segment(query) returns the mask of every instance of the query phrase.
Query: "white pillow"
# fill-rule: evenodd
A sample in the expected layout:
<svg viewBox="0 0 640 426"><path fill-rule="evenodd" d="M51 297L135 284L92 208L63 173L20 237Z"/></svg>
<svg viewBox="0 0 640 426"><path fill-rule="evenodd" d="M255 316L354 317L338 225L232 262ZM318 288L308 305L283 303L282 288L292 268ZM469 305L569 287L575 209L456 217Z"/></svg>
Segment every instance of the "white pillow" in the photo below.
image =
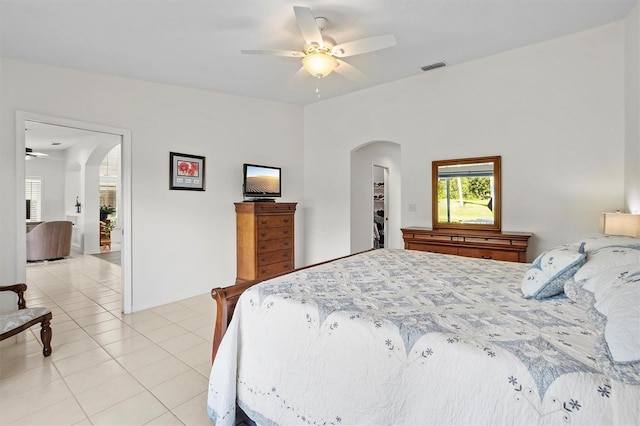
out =
<svg viewBox="0 0 640 426"><path fill-rule="evenodd" d="M628 245L620 245L603 247L592 251L588 253L587 260L585 264L575 273L574 280L581 281L589 279L607 270L615 267L640 263L640 244L630 244Z"/></svg>
<svg viewBox="0 0 640 426"><path fill-rule="evenodd" d="M640 361L640 270L617 282L618 285L611 286L596 302L594 306L599 312L607 317L605 326L604 335L609 351L614 362L619 363L630 363Z"/></svg>
<svg viewBox="0 0 640 426"><path fill-rule="evenodd" d="M531 266L526 272L523 279L521 287L524 297L529 298L542 299L554 296L560 294L564 291L564 284L567 279L571 278L585 261L587 256L582 252L583 246L577 247L569 244L556 247L539 255L534 261Z"/></svg>
<svg viewBox="0 0 640 426"><path fill-rule="evenodd" d="M636 273L640 273L640 263L618 266L605 270L583 282L583 289L593 293L595 300L599 300L613 287L618 287L623 286L627 277Z"/></svg>
<svg viewBox="0 0 640 426"><path fill-rule="evenodd" d="M584 244L584 251L588 254L593 251L599 249L603 247L612 246L617 246L621 245L625 246L630 245L636 245L640 244L640 238L636 237L629 236L607 235L600 234L581 240Z"/></svg>

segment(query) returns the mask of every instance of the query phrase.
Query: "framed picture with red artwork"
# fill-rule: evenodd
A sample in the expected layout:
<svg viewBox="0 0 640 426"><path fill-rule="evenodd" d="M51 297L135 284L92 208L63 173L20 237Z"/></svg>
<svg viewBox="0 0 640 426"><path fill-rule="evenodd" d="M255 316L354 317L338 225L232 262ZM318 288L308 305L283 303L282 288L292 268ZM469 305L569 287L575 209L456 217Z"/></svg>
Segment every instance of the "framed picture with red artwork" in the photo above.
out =
<svg viewBox="0 0 640 426"><path fill-rule="evenodd" d="M184 190L205 191L205 157L180 153L170 152L170 190Z"/></svg>

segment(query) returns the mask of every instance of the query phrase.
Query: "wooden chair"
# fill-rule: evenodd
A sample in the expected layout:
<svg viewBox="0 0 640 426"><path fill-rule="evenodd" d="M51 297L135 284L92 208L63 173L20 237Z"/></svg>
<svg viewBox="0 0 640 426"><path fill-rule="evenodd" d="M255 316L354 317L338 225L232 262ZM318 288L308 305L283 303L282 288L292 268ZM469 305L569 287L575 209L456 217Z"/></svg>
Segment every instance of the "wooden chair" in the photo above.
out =
<svg viewBox="0 0 640 426"><path fill-rule="evenodd" d="M43 355L46 357L50 355L52 351L51 346L52 330L51 332L50 322L52 318L52 312L47 308L41 307L27 308L24 294L27 289L27 285L22 283L6 286L0 286L0 291L12 291L17 294L17 310L7 311L0 311L0 341L13 336L29 328L38 323L41 323L41 331L40 333L43 346Z"/></svg>

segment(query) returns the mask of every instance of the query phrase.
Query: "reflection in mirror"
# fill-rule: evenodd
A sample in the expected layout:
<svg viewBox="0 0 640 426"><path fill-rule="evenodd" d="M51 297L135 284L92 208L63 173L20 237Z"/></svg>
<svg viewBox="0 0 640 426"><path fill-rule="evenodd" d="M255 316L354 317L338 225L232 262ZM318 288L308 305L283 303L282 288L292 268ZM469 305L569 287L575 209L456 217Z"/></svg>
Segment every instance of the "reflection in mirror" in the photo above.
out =
<svg viewBox="0 0 640 426"><path fill-rule="evenodd" d="M432 167L432 191L433 229L444 228L500 230L501 191L500 182L500 156L438 161L434 161Z"/></svg>

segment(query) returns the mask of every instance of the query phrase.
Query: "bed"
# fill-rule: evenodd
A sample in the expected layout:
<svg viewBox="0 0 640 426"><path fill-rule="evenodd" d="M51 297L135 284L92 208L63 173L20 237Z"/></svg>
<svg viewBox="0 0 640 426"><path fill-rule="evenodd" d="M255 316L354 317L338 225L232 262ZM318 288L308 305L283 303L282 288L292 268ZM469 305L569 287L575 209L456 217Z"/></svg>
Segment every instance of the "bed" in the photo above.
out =
<svg viewBox="0 0 640 426"><path fill-rule="evenodd" d="M495 261L406 250L373 250L297 271L259 283L252 282L211 291L218 302L218 321L208 395L208 414L217 425L234 425L237 406L257 424L349 425L354 424L617 424L640 424L640 290L640 238L599 236L548 250L530 264Z"/></svg>

